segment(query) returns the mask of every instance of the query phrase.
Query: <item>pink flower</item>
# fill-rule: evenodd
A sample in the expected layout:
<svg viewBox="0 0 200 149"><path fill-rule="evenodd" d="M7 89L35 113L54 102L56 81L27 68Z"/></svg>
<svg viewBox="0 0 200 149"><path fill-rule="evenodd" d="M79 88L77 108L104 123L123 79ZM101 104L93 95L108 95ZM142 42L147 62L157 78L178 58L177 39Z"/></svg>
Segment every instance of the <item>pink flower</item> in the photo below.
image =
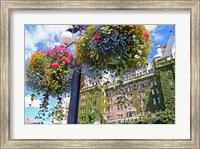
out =
<svg viewBox="0 0 200 149"><path fill-rule="evenodd" d="M47 50L46 54L47 53L48 54L52 54L56 51L52 50Z"/></svg>
<svg viewBox="0 0 200 149"><path fill-rule="evenodd" d="M62 61L67 63L70 64L72 62L66 57L62 57Z"/></svg>
<svg viewBox="0 0 200 149"><path fill-rule="evenodd" d="M101 38L101 35L98 31L93 38L95 40L97 40Z"/></svg>
<svg viewBox="0 0 200 149"><path fill-rule="evenodd" d="M52 63L51 67L54 69L60 66L57 62L53 62L55 63Z"/></svg>
<svg viewBox="0 0 200 149"><path fill-rule="evenodd" d="M70 58L71 56L71 58L75 56L68 50L66 51L68 54Z"/></svg>

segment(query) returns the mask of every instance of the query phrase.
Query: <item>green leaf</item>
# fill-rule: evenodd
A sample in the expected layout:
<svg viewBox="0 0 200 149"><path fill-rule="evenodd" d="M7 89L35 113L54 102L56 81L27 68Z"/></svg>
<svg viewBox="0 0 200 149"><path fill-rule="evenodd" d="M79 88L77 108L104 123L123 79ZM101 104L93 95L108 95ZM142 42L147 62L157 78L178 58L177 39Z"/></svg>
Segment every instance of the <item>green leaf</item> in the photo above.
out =
<svg viewBox="0 0 200 149"><path fill-rule="evenodd" d="M35 98L35 94L32 94L31 96L31 100L32 102Z"/></svg>

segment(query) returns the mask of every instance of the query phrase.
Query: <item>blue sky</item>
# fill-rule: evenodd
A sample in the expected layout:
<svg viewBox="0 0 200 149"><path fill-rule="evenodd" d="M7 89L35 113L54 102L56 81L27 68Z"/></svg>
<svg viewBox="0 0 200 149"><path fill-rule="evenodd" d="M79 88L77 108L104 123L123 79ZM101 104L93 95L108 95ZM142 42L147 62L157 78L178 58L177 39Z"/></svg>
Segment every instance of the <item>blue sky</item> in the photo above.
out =
<svg viewBox="0 0 200 149"><path fill-rule="evenodd" d="M60 36L66 29L70 27L69 25L33 25L29 24L31 25L25 25L25 59L28 59L31 55L33 53L38 50L47 50L54 47L54 45L61 45L60 40ZM156 54L157 52L155 47L159 44L162 45L168 44L167 43L170 36L170 30L175 36L175 25L145 25L150 34L152 46L151 51L148 57L153 58ZM33 119L36 117L39 110L40 99L34 100L31 107L27 106L30 104L31 100L30 99L30 95L33 93L29 91L25 97L25 117L27 117ZM55 105L57 100L50 97L50 107L56 106ZM74 53L74 46L72 45L73 46L69 47L70 51ZM47 123L51 123L51 119L50 119L45 122ZM37 97L40 98L42 97Z"/></svg>

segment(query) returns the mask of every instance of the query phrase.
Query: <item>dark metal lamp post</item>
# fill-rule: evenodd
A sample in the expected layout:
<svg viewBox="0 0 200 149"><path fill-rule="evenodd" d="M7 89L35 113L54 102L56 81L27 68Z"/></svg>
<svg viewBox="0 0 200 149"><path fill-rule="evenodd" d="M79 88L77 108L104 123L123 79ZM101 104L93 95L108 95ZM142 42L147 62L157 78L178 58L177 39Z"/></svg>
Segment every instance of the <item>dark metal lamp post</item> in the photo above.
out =
<svg viewBox="0 0 200 149"><path fill-rule="evenodd" d="M78 63L76 59L75 60L73 64L73 68L74 70L72 79L71 90L71 94L69 108L67 124L77 124L78 120L78 116L79 100L80 91L81 73L81 67ZM73 44L74 43L74 39L73 34L77 33L79 30L81 33L82 29L81 26L75 25L73 25L73 27L66 30L61 36L61 42L67 47Z"/></svg>

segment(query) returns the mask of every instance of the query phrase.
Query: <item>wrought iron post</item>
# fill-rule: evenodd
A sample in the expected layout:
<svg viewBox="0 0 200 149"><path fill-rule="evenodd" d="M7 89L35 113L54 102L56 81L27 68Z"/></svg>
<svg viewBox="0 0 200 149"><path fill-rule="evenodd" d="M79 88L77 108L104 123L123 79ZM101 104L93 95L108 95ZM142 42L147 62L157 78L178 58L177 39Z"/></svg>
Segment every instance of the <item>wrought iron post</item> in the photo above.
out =
<svg viewBox="0 0 200 149"><path fill-rule="evenodd" d="M78 63L76 59L75 59L72 67L73 67L74 70L72 78L71 87L71 94L69 108L67 124L77 124L78 120L78 116L79 102L80 89L81 79L81 67ZM66 30L67 31L68 31L74 34L78 32L79 30L81 34L82 29L80 25L72 25L73 27ZM67 46L67 47L74 43L73 41L72 43L68 45Z"/></svg>
<svg viewBox="0 0 200 149"><path fill-rule="evenodd" d="M72 79L71 90L71 97L70 99L69 110L67 124L77 124L78 120L78 116L79 100L80 91L81 75L81 70L80 65L77 64L77 62L75 62L75 66Z"/></svg>

